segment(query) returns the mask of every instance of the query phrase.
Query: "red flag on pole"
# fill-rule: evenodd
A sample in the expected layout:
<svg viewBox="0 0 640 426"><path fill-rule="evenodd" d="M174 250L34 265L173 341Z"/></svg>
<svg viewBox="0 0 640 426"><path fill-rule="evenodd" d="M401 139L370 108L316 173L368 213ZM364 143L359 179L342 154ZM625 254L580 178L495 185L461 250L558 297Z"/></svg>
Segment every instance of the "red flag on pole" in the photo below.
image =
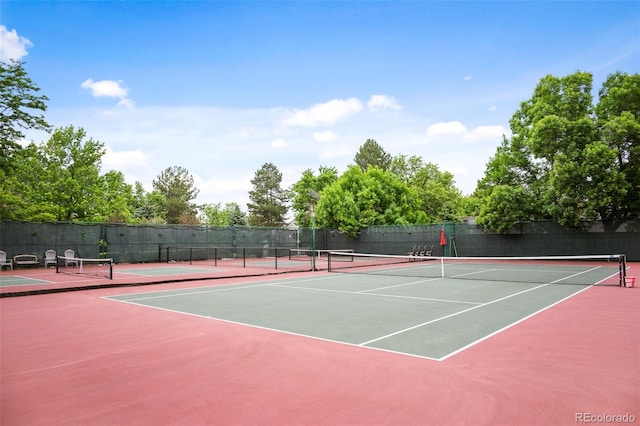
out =
<svg viewBox="0 0 640 426"><path fill-rule="evenodd" d="M441 246L445 246L447 243L444 227L441 231L440 240L440 244Z"/></svg>

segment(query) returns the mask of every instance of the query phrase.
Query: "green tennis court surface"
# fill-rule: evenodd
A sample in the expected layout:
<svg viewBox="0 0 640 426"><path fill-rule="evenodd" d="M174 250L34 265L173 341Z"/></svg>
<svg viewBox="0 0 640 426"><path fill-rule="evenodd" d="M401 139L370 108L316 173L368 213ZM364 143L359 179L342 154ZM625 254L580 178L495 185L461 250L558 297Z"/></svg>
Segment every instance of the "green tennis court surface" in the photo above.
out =
<svg viewBox="0 0 640 426"><path fill-rule="evenodd" d="M14 275L4 276L0 277L0 287L10 286L14 286L40 284L48 284L52 282L50 281L37 279L25 277Z"/></svg>
<svg viewBox="0 0 640 426"><path fill-rule="evenodd" d="M563 284L429 278L348 274L328 274L304 279L283 279L257 283L199 288L114 296L109 299L215 319L346 344L441 360L577 293L590 287L583 284ZM588 279L594 284L609 277L612 271L608 268L596 269L588 271Z"/></svg>

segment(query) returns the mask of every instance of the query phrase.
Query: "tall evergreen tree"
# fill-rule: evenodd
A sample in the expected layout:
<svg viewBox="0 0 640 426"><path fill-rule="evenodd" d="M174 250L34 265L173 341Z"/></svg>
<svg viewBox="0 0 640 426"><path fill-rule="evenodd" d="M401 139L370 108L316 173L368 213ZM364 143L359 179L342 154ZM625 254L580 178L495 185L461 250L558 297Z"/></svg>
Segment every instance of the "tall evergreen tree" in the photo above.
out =
<svg viewBox="0 0 640 426"><path fill-rule="evenodd" d="M247 204L249 212L249 225L254 226L266 226L275 227L284 225L285 221L285 216L288 210L287 204L288 200L287 193L281 188L282 174L273 163L266 163L255 173L255 177L251 181L253 188L249 193L249 197L251 202Z"/></svg>
<svg viewBox="0 0 640 426"><path fill-rule="evenodd" d="M153 186L155 190L164 196L166 215L167 222L173 224L186 223L190 224L197 223L196 215L197 205L191 202L197 197L199 191L195 186L194 179L186 168L179 166L173 166L167 168L161 172L157 179L153 181Z"/></svg>
<svg viewBox="0 0 640 426"><path fill-rule="evenodd" d="M392 162L392 156L384 150L382 146L372 139L368 139L359 149L355 156L354 161L356 165L357 165L364 171L371 166L377 167L385 171L390 169Z"/></svg>

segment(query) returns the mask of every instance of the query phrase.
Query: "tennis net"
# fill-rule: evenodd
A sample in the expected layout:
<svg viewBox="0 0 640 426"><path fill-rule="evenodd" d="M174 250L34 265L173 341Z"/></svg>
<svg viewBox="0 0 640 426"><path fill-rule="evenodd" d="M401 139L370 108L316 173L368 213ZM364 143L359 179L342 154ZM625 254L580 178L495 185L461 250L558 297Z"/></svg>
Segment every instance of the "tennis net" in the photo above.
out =
<svg viewBox="0 0 640 426"><path fill-rule="evenodd" d="M75 258L58 256L56 263L56 272L65 274L90 276L100 278L104 278L113 279L113 259L110 258L104 259Z"/></svg>
<svg viewBox="0 0 640 426"><path fill-rule="evenodd" d="M299 260L308 261L309 258L313 257L314 253L317 259L322 259L327 260L331 252L339 252L345 254L339 258L334 259L337 261L353 261L353 258L348 255L354 253L353 249L330 250L318 249L314 250L310 248L290 248L289 251L289 260Z"/></svg>
<svg viewBox="0 0 640 426"><path fill-rule="evenodd" d="M552 284L594 285L606 282L624 286L626 271L626 255L547 256L535 257L440 257L430 256L426 257L406 255L389 255L354 253L330 252L328 260L328 272L407 276L419 278L443 278ZM348 256L349 262L343 262L345 256Z"/></svg>

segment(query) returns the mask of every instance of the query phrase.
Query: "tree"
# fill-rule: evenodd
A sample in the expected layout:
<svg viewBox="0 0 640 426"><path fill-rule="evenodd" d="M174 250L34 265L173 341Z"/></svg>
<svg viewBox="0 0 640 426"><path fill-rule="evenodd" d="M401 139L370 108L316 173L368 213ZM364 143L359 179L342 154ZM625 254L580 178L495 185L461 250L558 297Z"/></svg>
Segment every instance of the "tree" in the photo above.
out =
<svg viewBox="0 0 640 426"><path fill-rule="evenodd" d="M418 223L433 223L445 221L458 221L464 214L462 195L460 191L455 185L453 174L439 170L438 166L432 163L425 163L421 157L417 156L408 157L403 155L393 157L391 169L393 173L415 191L419 204L419 214L416 219Z"/></svg>
<svg viewBox="0 0 640 426"><path fill-rule="evenodd" d="M376 167L370 167L364 172L359 166L353 165L342 176L323 190L316 209L319 226L335 228L355 238L361 228L374 225L407 224L416 222L419 209L416 193L392 173Z"/></svg>
<svg viewBox="0 0 640 426"><path fill-rule="evenodd" d="M248 221L250 226L282 226L285 222L285 218L288 208L286 204L288 200L287 193L281 188L282 174L273 163L265 163L255 174L254 179L250 180L254 189L249 192L249 197L251 202L247 204L249 215Z"/></svg>
<svg viewBox="0 0 640 426"><path fill-rule="evenodd" d="M48 203L52 203L55 207L56 220L62 221L79 220L94 221L100 219L104 210L102 194L104 190L103 181L100 175L101 159L105 152L103 143L87 137L86 132L81 128L76 129L72 126L55 129L50 138L45 144L41 145L38 151L42 172L34 174L35 178L39 180L40 184L32 183L40 190L37 196L37 201Z"/></svg>
<svg viewBox="0 0 640 426"><path fill-rule="evenodd" d="M101 193L102 199L100 203L101 207L95 220L116 223L124 223L131 222L134 213L135 205L132 185L126 183L122 172L112 170L102 176L102 186Z"/></svg>
<svg viewBox="0 0 640 426"><path fill-rule="evenodd" d="M225 226L246 225L247 221L245 213L241 211L239 204L234 202L230 202L225 204L224 208L221 207L221 203L203 205L200 209L200 220L203 224L218 226Z"/></svg>
<svg viewBox="0 0 640 426"><path fill-rule="evenodd" d="M29 78L21 62L12 61L8 63L0 61L0 153L0 218L19 220L36 218L46 220L51 220L55 218L50 212L52 206L37 205L32 202L34 188L27 185L27 180L31 180L37 169L34 168L35 145L26 151L19 143L20 139L24 138L24 130L32 129L41 130L49 130L50 126L41 115L37 115L36 111L45 111L48 97L36 94L40 90Z"/></svg>
<svg viewBox="0 0 640 426"><path fill-rule="evenodd" d="M292 209L296 212L295 217L295 221L298 226L305 228L310 228L312 224L311 213L312 206L314 208L323 189L333 183L338 179L338 173L336 168L320 166L317 177L310 168L303 172L301 179L291 186L292 200Z"/></svg>
<svg viewBox="0 0 640 426"><path fill-rule="evenodd" d="M134 186L133 203L134 208L132 221L135 222L161 224L166 224L166 211L163 209L166 202L165 198L162 194L155 190L148 193L144 190L142 183L137 181Z"/></svg>
<svg viewBox="0 0 640 426"><path fill-rule="evenodd" d="M186 223L197 223L196 214L197 206L192 201L197 197L199 190L195 187L194 180L186 168L179 166L173 166L167 168L161 172L156 180L152 183L155 190L164 197L164 207L167 222L171 224Z"/></svg>
<svg viewBox="0 0 640 426"><path fill-rule="evenodd" d="M0 160L0 170L5 170L11 162L16 152L20 150L19 140L25 137L23 130L33 129L40 130L49 130L50 126L41 114L35 114L31 111L46 111L47 96L36 94L40 89L31 81L23 67L23 62L12 61L8 63L0 61L0 149L2 153Z"/></svg>
<svg viewBox="0 0 640 426"><path fill-rule="evenodd" d="M615 165L624 175L628 190L618 205L612 207L612 216L621 221L630 218L636 218L640 217L640 166L640 74L629 74L619 72L609 75L599 92L599 102L595 109L597 114L597 127L601 134L601 140L608 146L613 148L616 154Z"/></svg>
<svg viewBox="0 0 640 426"><path fill-rule="evenodd" d="M225 204L224 213L227 219L226 225L231 226L244 226L248 224L247 218L245 212L242 211L239 204L235 202L229 202Z"/></svg>
<svg viewBox="0 0 640 426"><path fill-rule="evenodd" d="M200 212L198 216L202 224L220 226L226 225L226 218L221 207L221 203L217 203L215 204L205 204L200 207Z"/></svg>
<svg viewBox="0 0 640 426"><path fill-rule="evenodd" d="M599 219L607 223L639 216L637 195L629 195L638 184L634 166L638 160L637 144L640 127L636 113L640 114L640 83L638 75L630 76L618 73L609 77L600 92L600 103L594 107L592 96L592 75L583 71L561 78L546 76L537 85L531 98L522 103L511 119L512 138L505 140L489 163L476 192L481 198L481 213L478 221L491 229L505 232L517 221L548 218L557 220L564 227L579 228L587 221ZM518 199L506 215L505 203L517 195Z"/></svg>
<svg viewBox="0 0 640 426"><path fill-rule="evenodd" d="M392 159L391 155L384 150L374 139L368 139L359 149L355 156L354 161L356 165L357 165L364 171L371 166L376 166L383 170L390 170Z"/></svg>
<svg viewBox="0 0 640 426"><path fill-rule="evenodd" d="M58 220L58 208L54 200L44 191L42 178L44 171L43 164L40 158L37 145L31 143L26 147L14 153L9 169L10 173L0 180L0 218L15 220L50 221ZM4 171L0 170L0 176Z"/></svg>

